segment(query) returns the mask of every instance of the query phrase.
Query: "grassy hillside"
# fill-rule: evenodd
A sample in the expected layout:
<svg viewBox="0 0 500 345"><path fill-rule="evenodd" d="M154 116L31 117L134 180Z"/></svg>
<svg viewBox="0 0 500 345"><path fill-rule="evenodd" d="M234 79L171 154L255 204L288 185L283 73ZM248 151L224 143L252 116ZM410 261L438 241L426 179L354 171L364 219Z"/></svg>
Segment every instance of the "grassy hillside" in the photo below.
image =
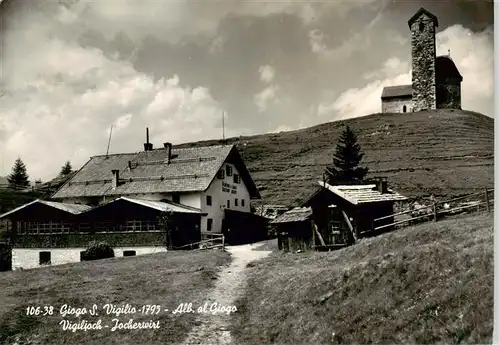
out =
<svg viewBox="0 0 500 345"><path fill-rule="evenodd" d="M233 331L237 344L282 344L383 343L387 344L430 343L491 343L493 326L493 213L476 215L424 224L377 237L363 240L360 244L333 252L289 254L277 253L251 266L246 294L237 303L239 313L235 314Z"/></svg>
<svg viewBox="0 0 500 345"><path fill-rule="evenodd" d="M310 193L317 180L321 179L324 167L332 162L331 155L345 123L356 131L365 154L364 162L371 169L371 176L388 176L391 187L411 197L427 196L432 193L442 197L471 193L480 189L493 187L493 171L494 127L493 119L483 115L466 111L442 110L438 111L400 114L377 114L341 121L327 123L301 130L228 139L228 142L237 145L257 184L262 187L261 193L265 203L272 203L292 205ZM192 146L215 143L215 140L181 145L179 146Z"/></svg>
<svg viewBox="0 0 500 345"><path fill-rule="evenodd" d="M137 321L160 321L160 329L121 330L111 331L113 315L106 315L101 310L99 316L82 315L81 318L93 323L101 317L103 325L108 323L110 328L100 330L78 331L63 331L60 323L63 318L59 311L64 303L76 308L91 308L96 303L101 309L107 302L122 306L128 303L138 308L146 304L160 305L172 311L182 302L192 302L195 306L201 304L206 291L212 286L219 267L230 262L230 254L220 251L205 251L203 252L174 252L78 263L21 271L0 273L0 344L156 344L160 342L169 344L181 342L195 323L196 314L187 314L175 315L163 311L157 315L143 315L139 313L117 316L122 322L126 322L131 318ZM54 316L26 316L26 308L30 306L50 306L54 306ZM75 322L80 321L73 314L64 318Z"/></svg>

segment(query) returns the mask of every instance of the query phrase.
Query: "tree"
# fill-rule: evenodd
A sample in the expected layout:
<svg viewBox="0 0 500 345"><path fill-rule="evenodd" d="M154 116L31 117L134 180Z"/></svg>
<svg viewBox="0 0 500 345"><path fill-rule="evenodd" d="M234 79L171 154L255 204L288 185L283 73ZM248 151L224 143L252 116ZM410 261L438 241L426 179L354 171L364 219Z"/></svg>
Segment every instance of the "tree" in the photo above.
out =
<svg viewBox="0 0 500 345"><path fill-rule="evenodd" d="M328 183L332 185L347 184L353 184L362 182L368 172L368 168L359 166L364 155L358 143L356 134L352 131L350 127L346 126L337 144L335 152L333 155L333 166L326 169L326 175L328 178Z"/></svg>
<svg viewBox="0 0 500 345"><path fill-rule="evenodd" d="M7 179L10 187L18 190L27 188L30 184L25 164L22 161L19 157L15 162L13 167L12 172Z"/></svg>
<svg viewBox="0 0 500 345"><path fill-rule="evenodd" d="M62 167L59 175L62 176L66 176L72 173L73 171L70 161L67 161L63 167Z"/></svg>

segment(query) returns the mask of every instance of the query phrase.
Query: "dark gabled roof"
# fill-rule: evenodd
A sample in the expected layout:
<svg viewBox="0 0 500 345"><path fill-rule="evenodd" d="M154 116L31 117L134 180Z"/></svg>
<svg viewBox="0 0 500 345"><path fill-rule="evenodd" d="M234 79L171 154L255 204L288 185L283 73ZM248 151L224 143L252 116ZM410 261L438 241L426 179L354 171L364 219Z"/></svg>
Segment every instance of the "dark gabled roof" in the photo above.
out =
<svg viewBox="0 0 500 345"><path fill-rule="evenodd" d="M86 211L90 209L90 206L85 205L71 204L48 201L38 199L18 207L1 215L0 214L0 219L4 218L10 215L18 212L35 204L40 204L63 211L64 212L76 215Z"/></svg>
<svg viewBox="0 0 500 345"><path fill-rule="evenodd" d="M448 56L438 56L436 59L436 81L444 81L447 79L459 79L461 82L463 79L458 69L452 59Z"/></svg>
<svg viewBox="0 0 500 345"><path fill-rule="evenodd" d="M172 157L170 163L167 162L167 150L164 148L141 152L94 156L68 181L51 197L55 199L78 197L130 195L148 193L161 193L205 191L213 180L223 164L227 161L235 165L252 198L260 198L259 193L238 151L234 145L219 145L213 146L186 148L172 148ZM116 188L112 188L112 170L119 170L120 185ZM132 164L129 170L129 160Z"/></svg>
<svg viewBox="0 0 500 345"><path fill-rule="evenodd" d="M438 18L434 15L425 9L424 8L420 8L408 21L408 24L411 29L411 26L418 18L424 14L431 18L433 20L435 27L438 27Z"/></svg>
<svg viewBox="0 0 500 345"><path fill-rule="evenodd" d="M201 210L190 206L179 204L166 200L162 201L158 201L142 199L126 197L120 197L109 202L98 206L84 213L91 213L95 211L104 209L110 205L115 204L120 202L124 202L139 205L162 212L186 213L201 214Z"/></svg>
<svg viewBox="0 0 500 345"><path fill-rule="evenodd" d="M280 215L269 223L275 224L284 223L297 222L301 222L306 220L309 219L312 214L312 209L309 207L296 207Z"/></svg>
<svg viewBox="0 0 500 345"><path fill-rule="evenodd" d="M392 86L384 87L381 98L383 99L396 98L411 98L412 96L412 85L399 85L397 86Z"/></svg>

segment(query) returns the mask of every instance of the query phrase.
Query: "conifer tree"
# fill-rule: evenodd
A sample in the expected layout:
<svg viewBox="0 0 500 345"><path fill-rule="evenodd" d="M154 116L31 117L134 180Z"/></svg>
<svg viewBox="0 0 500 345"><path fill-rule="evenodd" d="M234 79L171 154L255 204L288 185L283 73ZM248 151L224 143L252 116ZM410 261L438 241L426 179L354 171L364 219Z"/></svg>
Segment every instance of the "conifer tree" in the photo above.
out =
<svg viewBox="0 0 500 345"><path fill-rule="evenodd" d="M340 137L333 155L333 166L326 169L326 175L328 178L328 183L332 185L350 184L354 184L362 182L368 172L368 168L359 166L364 155L358 143L357 136L347 125Z"/></svg>
<svg viewBox="0 0 500 345"><path fill-rule="evenodd" d="M18 190L27 188L30 185L29 178L25 164L22 162L21 158L17 158L12 169L12 173L9 175L7 179L10 187Z"/></svg>
<svg viewBox="0 0 500 345"><path fill-rule="evenodd" d="M59 175L62 176L66 176L72 173L73 171L70 161L67 161L63 167L62 167Z"/></svg>

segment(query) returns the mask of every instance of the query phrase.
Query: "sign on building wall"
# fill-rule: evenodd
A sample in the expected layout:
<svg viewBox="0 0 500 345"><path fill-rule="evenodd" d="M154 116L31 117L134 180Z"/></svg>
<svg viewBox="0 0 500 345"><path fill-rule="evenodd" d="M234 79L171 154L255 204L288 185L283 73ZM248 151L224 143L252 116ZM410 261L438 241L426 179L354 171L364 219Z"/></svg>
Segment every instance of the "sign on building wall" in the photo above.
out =
<svg viewBox="0 0 500 345"><path fill-rule="evenodd" d="M237 194L237 186L235 185L231 185L225 182L222 182L222 191L227 193L236 194Z"/></svg>

